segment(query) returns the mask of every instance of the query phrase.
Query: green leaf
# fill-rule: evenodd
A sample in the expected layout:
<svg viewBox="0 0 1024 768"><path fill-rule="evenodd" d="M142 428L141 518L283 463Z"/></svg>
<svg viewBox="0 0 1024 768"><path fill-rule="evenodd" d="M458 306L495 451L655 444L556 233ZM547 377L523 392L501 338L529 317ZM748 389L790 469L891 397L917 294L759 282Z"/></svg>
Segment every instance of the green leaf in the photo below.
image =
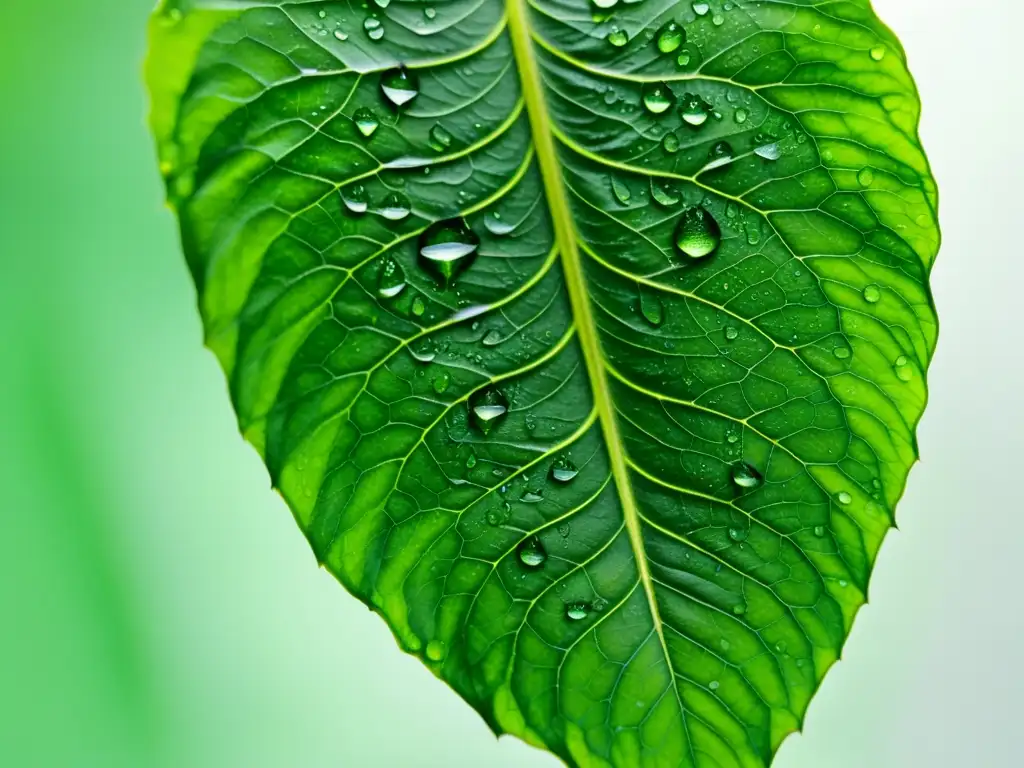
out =
<svg viewBox="0 0 1024 768"><path fill-rule="evenodd" d="M899 43L863 0L677 3L664 0L481 0L338 2L184 0L163 6L153 17L148 71L160 160L197 290L208 343L226 372L241 429L260 452L320 562L389 624L397 639L470 703L497 733L512 733L580 766L766 766L787 734L800 728L808 703L847 637L916 453L915 430L926 400L925 375L938 332L927 279L938 245L936 189L917 138L918 99Z"/></svg>

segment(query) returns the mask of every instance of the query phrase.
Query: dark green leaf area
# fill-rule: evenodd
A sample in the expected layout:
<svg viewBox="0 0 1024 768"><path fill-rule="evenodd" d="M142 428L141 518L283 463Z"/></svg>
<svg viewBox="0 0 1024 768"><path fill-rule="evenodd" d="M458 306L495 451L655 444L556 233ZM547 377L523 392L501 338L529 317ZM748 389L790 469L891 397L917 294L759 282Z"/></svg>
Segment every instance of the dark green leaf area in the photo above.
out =
<svg viewBox="0 0 1024 768"><path fill-rule="evenodd" d="M389 624L402 648L417 655L479 712L495 732L514 734L579 766L767 767L785 736L801 727L811 698L841 652L917 453L915 430L926 400L925 376L938 333L927 278L938 248L936 189L917 136L918 99L899 43L864 1L679 3L656 0L370 0L366 2L166 2L153 18L148 76L161 166L197 290L207 343L223 367L242 432L259 451L320 563Z"/></svg>

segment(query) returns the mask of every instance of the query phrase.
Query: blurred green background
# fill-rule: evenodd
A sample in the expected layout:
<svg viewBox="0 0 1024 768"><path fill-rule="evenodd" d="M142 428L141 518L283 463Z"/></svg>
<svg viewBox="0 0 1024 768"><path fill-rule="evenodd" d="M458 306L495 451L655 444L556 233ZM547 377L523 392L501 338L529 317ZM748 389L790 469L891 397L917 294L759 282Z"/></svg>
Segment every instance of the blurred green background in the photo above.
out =
<svg viewBox="0 0 1024 768"><path fill-rule="evenodd" d="M0 767L211 766L555 766L555 760L512 740L495 741L478 717L415 661L400 654L384 625L321 572L254 453L237 434L220 372L202 345L193 292L162 195L146 128L141 72L148 0L0 0L0 488ZM932 405L920 435L926 462L915 470L900 515L903 530L888 540L872 586L872 604L861 614L845 655L812 707L805 735L787 741L776 764L783 768L1024 765L1016 723L1024 682L1019 650L1024 621L1014 570L1024 529L1019 496L1021 365L1009 315L1024 275L1013 230L1024 162L1014 132L1022 111L985 72L1011 72L1012 31L1024 24L1024 14L1013 0L982 0L952 26L929 0L878 0L874 5L906 42L927 108L924 135L943 191L946 244L934 281L945 330L932 376ZM964 126L963 95L969 93L971 126Z"/></svg>

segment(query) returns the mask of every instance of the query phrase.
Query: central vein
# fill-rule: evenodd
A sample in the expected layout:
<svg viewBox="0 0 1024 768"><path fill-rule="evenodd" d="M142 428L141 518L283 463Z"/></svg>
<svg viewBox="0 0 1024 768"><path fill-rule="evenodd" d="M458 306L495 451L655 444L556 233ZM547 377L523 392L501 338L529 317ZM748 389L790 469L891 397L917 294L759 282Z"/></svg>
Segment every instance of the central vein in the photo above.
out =
<svg viewBox="0 0 1024 768"><path fill-rule="evenodd" d="M596 324L589 297L573 220L570 211L530 32L526 0L507 0L509 27L515 58L520 72L536 153L553 222L579 338L590 380L630 541L636 558L639 577L647 597L654 626L667 656L667 648L642 535L640 518L628 473L628 468L610 391Z"/></svg>

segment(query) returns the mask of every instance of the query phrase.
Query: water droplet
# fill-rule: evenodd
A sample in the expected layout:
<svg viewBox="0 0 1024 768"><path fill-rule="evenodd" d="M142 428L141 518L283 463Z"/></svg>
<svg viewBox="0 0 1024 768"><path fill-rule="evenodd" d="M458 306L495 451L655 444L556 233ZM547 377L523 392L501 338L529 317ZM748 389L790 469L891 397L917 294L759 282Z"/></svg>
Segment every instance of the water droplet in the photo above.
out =
<svg viewBox="0 0 1024 768"><path fill-rule="evenodd" d="M714 144L709 152L708 163L703 170L709 170L729 164L733 159L733 150L730 144L725 141L721 141Z"/></svg>
<svg viewBox="0 0 1024 768"><path fill-rule="evenodd" d="M683 96L681 110L682 119L689 125L697 127L701 126L707 121L711 107L701 97L693 94L688 93Z"/></svg>
<svg viewBox="0 0 1024 768"><path fill-rule="evenodd" d="M859 184L863 187L870 187L874 180L874 174L872 168L865 167L858 173L857 178Z"/></svg>
<svg viewBox="0 0 1024 768"><path fill-rule="evenodd" d="M426 647L426 655L429 660L436 662L440 662L445 658L446 652L446 647L444 642L439 640L431 640Z"/></svg>
<svg viewBox="0 0 1024 768"><path fill-rule="evenodd" d="M492 347L498 345L504 340L501 332L495 329L490 329L485 335L482 340L482 344L485 346Z"/></svg>
<svg viewBox="0 0 1024 768"><path fill-rule="evenodd" d="M352 213L358 215L365 213L368 209L368 196L364 187L360 184L356 184L342 189L340 194L345 208Z"/></svg>
<svg viewBox="0 0 1024 768"><path fill-rule="evenodd" d="M733 611L734 615L740 616L746 614L747 607L745 603L739 603L733 606Z"/></svg>
<svg viewBox="0 0 1024 768"><path fill-rule="evenodd" d="M436 9L432 7L428 7L424 9L424 16L428 19L434 19L436 16Z"/></svg>
<svg viewBox="0 0 1024 768"><path fill-rule="evenodd" d="M728 534L730 539L736 542L741 542L746 540L749 536L749 528L743 528L733 527L728 530Z"/></svg>
<svg viewBox="0 0 1024 768"><path fill-rule="evenodd" d="M399 295L406 287L406 279L405 274L401 266L394 259L389 257L384 262L380 270L378 277L378 284L377 291L379 296L383 298L393 298Z"/></svg>
<svg viewBox="0 0 1024 768"><path fill-rule="evenodd" d="M870 49L870 56L874 61L879 62L883 60L886 54L886 50L884 46L879 45L874 47Z"/></svg>
<svg viewBox="0 0 1024 768"><path fill-rule="evenodd" d="M778 641L775 646L776 651L781 654L785 654L788 648L788 644L784 641Z"/></svg>
<svg viewBox="0 0 1024 768"><path fill-rule="evenodd" d="M478 464L478 459L475 453L470 453L466 460L465 465L469 470L473 468Z"/></svg>
<svg viewBox="0 0 1024 768"><path fill-rule="evenodd" d="M848 359L851 355L851 348L844 346L838 346L833 349L833 354L836 358L841 360Z"/></svg>
<svg viewBox="0 0 1024 768"><path fill-rule="evenodd" d="M657 38L657 46L660 52L665 53L671 53L677 50L685 41L685 31L683 27L673 21L663 26L659 32Z"/></svg>
<svg viewBox="0 0 1024 768"><path fill-rule="evenodd" d="M877 303L881 298L881 290L879 286L875 284L870 284L864 288L862 295L865 301L872 304Z"/></svg>
<svg viewBox="0 0 1024 768"><path fill-rule="evenodd" d="M343 31L339 29L334 31L334 37L339 41L343 42L348 40L348 34Z"/></svg>
<svg viewBox="0 0 1024 768"><path fill-rule="evenodd" d="M672 107L674 100L674 96L670 88L664 83L647 83L643 86L642 93L642 100L645 107L651 114L659 115L664 113Z"/></svg>
<svg viewBox="0 0 1024 768"><path fill-rule="evenodd" d="M411 211L411 206L408 199L400 193L391 193L384 198L377 206L376 211L382 217L390 221L399 221L404 219L410 215Z"/></svg>
<svg viewBox="0 0 1024 768"><path fill-rule="evenodd" d="M758 146L754 149L754 153L760 157L767 160L774 161L778 160L782 156L781 148L778 141Z"/></svg>
<svg viewBox="0 0 1024 768"><path fill-rule="evenodd" d="M721 239L721 230L715 218L705 209L701 206L696 206L685 211L675 232L674 240L676 248L683 254L694 259L702 258L713 254L719 246Z"/></svg>
<svg viewBox="0 0 1024 768"><path fill-rule="evenodd" d="M660 299L652 293L646 290L641 290L639 303L641 313L645 320L652 326L657 327L663 323L664 319L664 307Z"/></svg>
<svg viewBox="0 0 1024 768"><path fill-rule="evenodd" d="M426 306L424 301L421 296L415 296L412 306L412 311L414 316L421 317L425 312Z"/></svg>
<svg viewBox="0 0 1024 768"><path fill-rule="evenodd" d="M674 154L678 152L680 147L680 143L678 137L675 133L667 133L662 140L662 146L666 153L670 154Z"/></svg>
<svg viewBox="0 0 1024 768"><path fill-rule="evenodd" d="M506 236L515 230L516 226L515 224L502 220L500 213L496 212L488 213L484 218L484 224L486 229L492 234L496 236Z"/></svg>
<svg viewBox="0 0 1024 768"><path fill-rule="evenodd" d="M628 42L628 34L623 30L616 28L609 33L606 40L615 47L624 47Z"/></svg>
<svg viewBox="0 0 1024 768"><path fill-rule="evenodd" d="M535 569L541 567L547 559L547 554L541 542L537 536L531 536L523 541L518 545L517 552L520 562L529 569Z"/></svg>
<svg viewBox="0 0 1024 768"><path fill-rule="evenodd" d="M579 471L577 467L565 456L561 456L555 460L552 465L550 474L553 480L562 484L569 483L578 475Z"/></svg>
<svg viewBox="0 0 1024 768"><path fill-rule="evenodd" d="M432 225L421 235L419 252L425 265L439 277L446 286L451 284L455 277L469 266L476 254L479 244L479 239L463 220L443 220Z"/></svg>
<svg viewBox="0 0 1024 768"><path fill-rule="evenodd" d="M749 112L743 108L739 108L735 110L734 119L737 124L743 124L747 121Z"/></svg>
<svg viewBox="0 0 1024 768"><path fill-rule="evenodd" d="M843 491L838 493L836 498L839 503L843 505L847 505L851 504L853 499L851 494L845 491Z"/></svg>
<svg viewBox="0 0 1024 768"><path fill-rule="evenodd" d="M391 0L374 0L375 4L382 9L387 8L390 4Z"/></svg>
<svg viewBox="0 0 1024 768"><path fill-rule="evenodd" d="M508 410L508 401L502 393L495 389L486 389L474 394L470 401L470 410L473 422L477 429L487 437L506 417Z"/></svg>
<svg viewBox="0 0 1024 768"><path fill-rule="evenodd" d="M659 204L666 207L670 207L679 203L680 197L678 193L671 187L652 178L651 181L651 194L653 199Z"/></svg>
<svg viewBox="0 0 1024 768"><path fill-rule="evenodd" d="M691 6L695 14L699 16L705 16L709 12L710 8L709 3L705 2L692 2Z"/></svg>
<svg viewBox="0 0 1024 768"><path fill-rule="evenodd" d="M604 10L609 9L615 6L618 2L618 0L592 0L594 5L598 8Z"/></svg>
<svg viewBox="0 0 1024 768"><path fill-rule="evenodd" d="M691 60L691 55L689 51L683 50L678 56L676 60L678 65L681 67L685 67L689 65Z"/></svg>
<svg viewBox="0 0 1024 768"><path fill-rule="evenodd" d="M899 356L895 362L894 371L898 379L903 382L910 382L913 378L913 369L909 363L909 359L905 356Z"/></svg>
<svg viewBox="0 0 1024 768"><path fill-rule="evenodd" d="M434 390L437 394L442 394L448 390L451 380L451 375L446 371L441 373L433 379L432 385Z"/></svg>
<svg viewBox="0 0 1024 768"><path fill-rule="evenodd" d="M575 621L586 619L589 616L590 606L587 602L580 601L569 603L566 607L566 615L568 619Z"/></svg>
<svg viewBox="0 0 1024 768"><path fill-rule="evenodd" d="M738 338L739 332L737 328L731 326L725 327L725 338L729 341L733 341Z"/></svg>
<svg viewBox="0 0 1024 768"><path fill-rule="evenodd" d="M731 476L734 483L739 487L745 489L751 489L759 487L763 482L762 476L753 466L746 462L740 462L733 466L731 472Z"/></svg>
<svg viewBox="0 0 1024 768"><path fill-rule="evenodd" d="M714 691L718 690L720 686L720 682L716 680L712 680L708 685L709 690Z"/></svg>
<svg viewBox="0 0 1024 768"><path fill-rule="evenodd" d="M621 180L614 176L610 176L610 180L613 193L617 200L623 205L627 205L631 199L631 194L630 190Z"/></svg>
<svg viewBox="0 0 1024 768"><path fill-rule="evenodd" d="M369 16L364 19L363 26L364 30L369 38L374 41L380 41L384 36L384 29L380 20L373 16Z"/></svg>
<svg viewBox="0 0 1024 768"><path fill-rule="evenodd" d="M814 527L813 532L815 536L820 538L825 536L825 527L820 525Z"/></svg>
<svg viewBox="0 0 1024 768"><path fill-rule="evenodd" d="M384 73L381 78L380 87L385 97L396 107L401 107L413 100L419 94L418 77L404 67L398 67Z"/></svg>
<svg viewBox="0 0 1024 768"><path fill-rule="evenodd" d="M712 21L715 26L721 26L724 22L724 15L716 13L712 18Z"/></svg>
<svg viewBox="0 0 1024 768"><path fill-rule="evenodd" d="M437 152L441 152L450 147L453 139L452 135L442 126L438 123L431 128L429 141L432 148Z"/></svg>

